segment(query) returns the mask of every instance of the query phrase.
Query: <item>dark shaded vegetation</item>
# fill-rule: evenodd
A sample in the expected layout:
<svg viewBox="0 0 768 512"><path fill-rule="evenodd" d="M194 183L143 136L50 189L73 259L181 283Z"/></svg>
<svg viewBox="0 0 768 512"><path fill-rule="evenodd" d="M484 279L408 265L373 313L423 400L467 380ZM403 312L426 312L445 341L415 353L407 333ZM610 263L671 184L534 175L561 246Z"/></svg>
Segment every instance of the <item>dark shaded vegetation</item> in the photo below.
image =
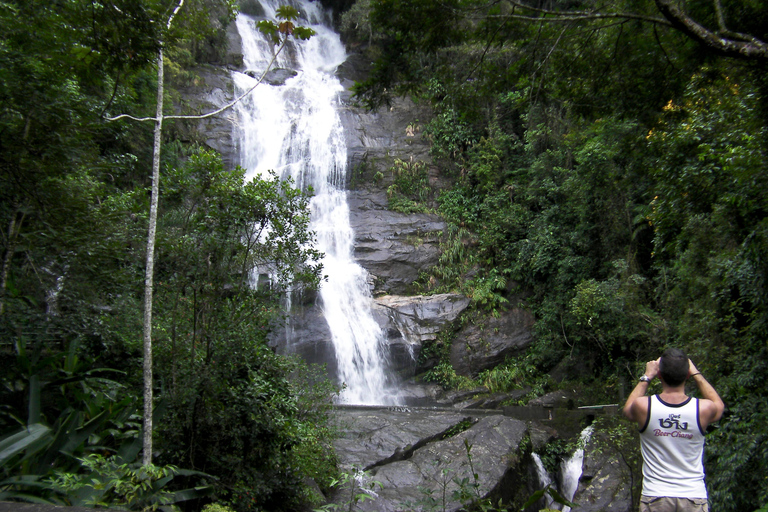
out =
<svg viewBox="0 0 768 512"><path fill-rule="evenodd" d="M155 466L140 465L142 304L152 152L152 124L127 121L108 122L105 118L126 112L140 118L154 116L159 41L165 41L167 109L171 110L179 89L195 82L195 65L220 62L226 51L226 27L234 18L236 4L227 1L187 0L169 33L165 21L178 1L5 1L0 6L0 220L2 227L2 270L0 276L0 440L0 498L138 509L180 502L193 511L212 499L240 510L292 510L314 498L305 491L307 477L327 489L336 473L327 410L335 391L317 369L277 355L267 345L267 333L281 318L279 301L284 289L316 288L321 276L318 253L312 249L307 195L271 176L244 183L243 169L225 169L219 156L202 149L194 140L177 141L175 133L194 133L193 129L176 130L170 122L163 141L159 223L156 248L154 328L155 396ZM270 269L272 282L256 289L250 283L258 269Z"/></svg>
<svg viewBox="0 0 768 512"><path fill-rule="evenodd" d="M537 394L556 386L550 371L602 398L616 399L622 382L634 380L644 363L670 344L684 348L722 395L728 411L709 437L707 471L714 510L742 512L768 505L768 290L768 187L768 72L761 56L733 56L676 27L660 9L667 1L501 3L464 0L347 1L342 24L349 39L366 45L375 64L369 79L357 85L358 97L372 106L386 103L389 94L409 94L435 109L426 129L442 173L454 181L450 190L428 191L420 164L403 164L390 195L403 211L418 211L433 200L449 223L441 263L418 283L423 291L463 290L478 308L491 315L522 295L537 317L536 343L527 355L480 376L492 388L530 386ZM242 172L224 169L219 158L166 129L155 294L157 464L143 472L135 463L140 447L141 299L147 223L151 125L103 120L118 113L153 116L158 43L167 40L168 95L194 81L194 65L221 60L234 5L225 1L188 0L170 34L161 33L173 2L146 0L44 2L29 0L0 2L0 219L3 261L0 276L0 347L3 367L0 394L0 497L138 507L191 498L226 502L242 510L293 510L307 498L303 480L309 476L326 489L335 474L325 410L334 389L301 363L276 356L266 345L267 332L279 319L278 299L284 287L316 286L320 276L307 227L306 197L288 185L264 178L243 186ZM725 39L757 45L768 38L768 5L763 1L688 1L686 14ZM249 287L251 271L262 264L281 271L270 289ZM460 382L444 360L434 374L438 380ZM143 478L153 484L141 493L130 487ZM97 476L112 487L95 488L89 478ZM627 445L618 433L612 443Z"/></svg>
<svg viewBox="0 0 768 512"><path fill-rule="evenodd" d="M387 103L395 95L406 95L432 106L435 116L425 125L441 174L454 178L450 189L435 191L440 213L449 221L441 263L420 281L423 292L461 291L471 296L477 308L492 314L519 300L536 314L536 343L528 354L480 377L497 388L535 385L544 392L559 385L548 374L557 375L569 385L599 391L593 398L618 401L621 387L633 382L645 363L669 345L683 347L722 394L728 412L708 437L707 472L713 510L751 511L768 504L768 383L767 190L768 125L767 4L759 0L747 2L685 2L685 10L670 12L668 1L596 2L510 2L419 0L358 1L342 18L342 28L349 39L363 45L374 64L369 78L355 85L358 99L372 108ZM428 376L451 386L463 385L445 359ZM693 20L702 28L696 34L683 26ZM742 52L727 52L721 43L733 43ZM420 201L414 193L409 198L413 212ZM706 34L719 34L720 44Z"/></svg>

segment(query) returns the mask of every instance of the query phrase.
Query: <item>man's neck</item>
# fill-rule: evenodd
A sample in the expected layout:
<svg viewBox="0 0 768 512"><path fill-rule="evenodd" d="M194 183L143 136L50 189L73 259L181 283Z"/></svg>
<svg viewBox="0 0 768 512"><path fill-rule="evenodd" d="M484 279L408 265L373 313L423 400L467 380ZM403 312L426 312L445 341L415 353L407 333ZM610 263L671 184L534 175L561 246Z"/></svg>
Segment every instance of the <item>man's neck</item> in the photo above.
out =
<svg viewBox="0 0 768 512"><path fill-rule="evenodd" d="M684 383L679 386L672 387L668 385L662 381L662 392L659 396L664 401L672 404L676 404L684 402L688 398L685 392L685 387Z"/></svg>

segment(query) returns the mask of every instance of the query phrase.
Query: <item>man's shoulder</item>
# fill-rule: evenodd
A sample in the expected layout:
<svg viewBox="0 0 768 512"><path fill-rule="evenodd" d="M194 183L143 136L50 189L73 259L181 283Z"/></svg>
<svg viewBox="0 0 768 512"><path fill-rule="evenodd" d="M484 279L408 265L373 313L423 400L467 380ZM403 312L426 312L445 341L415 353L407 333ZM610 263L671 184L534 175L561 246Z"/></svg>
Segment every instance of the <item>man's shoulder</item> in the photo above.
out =
<svg viewBox="0 0 768 512"><path fill-rule="evenodd" d="M642 396L635 399L630 405L627 415L628 418L636 423L641 428L646 424L648 415L650 400L651 396Z"/></svg>

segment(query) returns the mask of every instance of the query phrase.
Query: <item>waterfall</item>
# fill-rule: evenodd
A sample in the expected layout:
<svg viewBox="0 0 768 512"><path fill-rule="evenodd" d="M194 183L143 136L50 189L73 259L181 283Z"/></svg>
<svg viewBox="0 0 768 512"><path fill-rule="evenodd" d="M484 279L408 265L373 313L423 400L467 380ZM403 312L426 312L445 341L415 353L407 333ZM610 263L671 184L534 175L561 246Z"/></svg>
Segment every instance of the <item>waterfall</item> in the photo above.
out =
<svg viewBox="0 0 768 512"><path fill-rule="evenodd" d="M572 501L577 490L582 473L584 453L584 449L592 434L594 428L591 424L581 432L580 438L576 449L570 458L562 461L560 470L562 486L561 493L567 500ZM570 512L570 507L564 505L563 512Z"/></svg>
<svg viewBox="0 0 768 512"><path fill-rule="evenodd" d="M562 497L570 501L573 501L582 473L584 453L584 449L592 434L594 428L591 424L582 431L576 448L571 456L561 461L559 469L559 474L557 479L560 483L558 487L558 491ZM538 454L533 453L532 457L536 466L539 483L542 488L548 485L552 485L554 480L550 474L546 471ZM559 505L553 502L552 498L547 495L548 505L549 508L559 507ZM570 512L571 508L563 505L562 512Z"/></svg>
<svg viewBox="0 0 768 512"><path fill-rule="evenodd" d="M384 333L372 316L372 301L367 272L353 260L353 236L345 187L347 151L343 130L337 108L342 85L334 75L336 69L347 57L338 35L330 29L330 15L319 3L300 0L296 5L303 17L297 24L311 26L317 33L309 40L287 47L276 63L277 68L295 70L296 74L280 86L260 85L238 105L240 163L247 171L247 179L275 170L283 179L289 177L303 190L314 189L311 205L311 229L317 234L317 248L325 254L323 265L327 280L321 284L320 295L324 315L329 327L336 356L339 381L346 386L339 400L344 403L397 405L400 401L388 375L384 346ZM271 59L271 46L256 28L254 19L240 13L236 22L242 39L245 69L261 74ZM254 79L244 73L233 72L236 88L243 92L253 86ZM273 19L280 1L262 0L266 19Z"/></svg>
<svg viewBox="0 0 768 512"><path fill-rule="evenodd" d="M536 469L537 474L539 481L540 487L545 488L553 484L553 481L551 477L544 466L542 461L539 455L535 451L532 455ZM554 504L554 500L549 494L545 494L544 499L546 500L546 504L547 508L552 508Z"/></svg>

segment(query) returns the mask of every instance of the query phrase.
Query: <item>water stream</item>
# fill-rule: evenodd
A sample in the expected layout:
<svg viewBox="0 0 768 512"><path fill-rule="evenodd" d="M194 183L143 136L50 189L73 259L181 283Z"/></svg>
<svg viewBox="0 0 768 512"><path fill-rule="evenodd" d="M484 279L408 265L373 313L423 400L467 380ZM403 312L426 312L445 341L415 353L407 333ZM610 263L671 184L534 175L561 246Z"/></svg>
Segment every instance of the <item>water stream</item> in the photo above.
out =
<svg viewBox="0 0 768 512"><path fill-rule="evenodd" d="M294 3L303 15L298 24L312 27L318 33L309 40L287 47L275 66L298 72L281 86L260 85L238 105L240 163L247 171L247 179L275 170L282 178L291 177L297 186L305 190L312 186L314 195L311 201L311 228L317 235L317 248L326 254L323 263L327 280L321 284L320 294L324 315L330 330L338 368L338 378L346 387L340 399L341 403L396 405L401 403L388 371L384 348L384 333L372 316L371 307L372 300L366 272L353 258L353 232L351 228L345 185L347 153L342 125L337 110L342 85L333 73L347 56L338 35L330 29L330 14L316 2L302 1ZM240 13L236 24L242 39L245 68L260 74L272 59L271 46L256 28L254 19ZM242 91L250 89L256 80L244 73L234 72L236 88ZM275 10L284 1L264 0L262 4L267 19L275 19Z"/></svg>
<svg viewBox="0 0 768 512"><path fill-rule="evenodd" d="M562 497L572 501L578 488L579 481L582 475L584 454L584 448L591 436L594 428L591 424L581 432L577 447L568 459L562 460L559 469L559 474L554 476L549 474L545 468L538 454L534 453L532 455L536 468L540 486L543 488L549 485L555 486ZM546 497L549 508L557 509L560 505L555 502L548 494ZM571 508L567 506L562 506L562 512L570 512ZM559 481L559 485L554 484Z"/></svg>

